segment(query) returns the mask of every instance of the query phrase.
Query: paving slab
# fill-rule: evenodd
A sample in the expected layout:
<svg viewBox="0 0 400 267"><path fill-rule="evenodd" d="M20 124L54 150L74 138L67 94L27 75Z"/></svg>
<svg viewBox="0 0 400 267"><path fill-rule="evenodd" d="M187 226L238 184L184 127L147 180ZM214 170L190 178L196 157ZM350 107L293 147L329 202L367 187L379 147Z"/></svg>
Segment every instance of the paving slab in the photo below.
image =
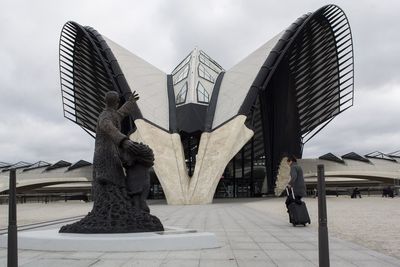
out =
<svg viewBox="0 0 400 267"><path fill-rule="evenodd" d="M274 213L255 206L260 205L262 208L266 199L257 203L253 200L231 201L227 200L208 205L178 206L170 206L163 204L151 204L152 213L159 217L165 225L214 232L218 240L219 247L214 249L208 249L173 251L129 252L60 252L19 250L20 266L122 266L182 266L186 267L195 266L308 266L318 266L318 234L315 227L293 227L288 223L286 215L279 217ZM367 248L359 244L337 238L330 237L329 241L331 266L400 266L400 260ZM0 249L0 266L5 266L7 253L5 249ZM91 208L89 204L82 204L87 206L87 211ZM85 210L81 206L78 211ZM46 204L51 208L52 203ZM59 202L56 207L60 208Z"/></svg>

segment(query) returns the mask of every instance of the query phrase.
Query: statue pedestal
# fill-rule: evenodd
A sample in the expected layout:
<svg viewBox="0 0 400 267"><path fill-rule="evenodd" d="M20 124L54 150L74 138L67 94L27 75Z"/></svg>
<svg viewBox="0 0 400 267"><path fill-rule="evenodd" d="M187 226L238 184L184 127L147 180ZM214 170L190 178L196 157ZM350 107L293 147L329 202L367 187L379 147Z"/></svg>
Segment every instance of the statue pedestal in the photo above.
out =
<svg viewBox="0 0 400 267"><path fill-rule="evenodd" d="M19 249L25 249L47 251L92 251L119 252L177 250L183 250L209 248L214 248L218 247L215 234L207 232L198 232L195 230L165 227L165 231L159 232L128 233L120 234L86 234L64 233L58 233L58 229L53 229L34 231L18 232L18 245ZM0 237L0 247L7 247L7 234Z"/></svg>

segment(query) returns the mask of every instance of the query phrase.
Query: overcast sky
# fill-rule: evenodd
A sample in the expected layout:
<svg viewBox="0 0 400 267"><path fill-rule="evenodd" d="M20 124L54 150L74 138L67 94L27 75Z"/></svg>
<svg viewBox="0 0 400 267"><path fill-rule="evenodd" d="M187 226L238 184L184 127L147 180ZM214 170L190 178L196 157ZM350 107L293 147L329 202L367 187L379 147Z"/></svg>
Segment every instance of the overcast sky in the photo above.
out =
<svg viewBox="0 0 400 267"><path fill-rule="evenodd" d="M58 66L58 45L60 32L64 23L70 20L93 27L99 32L168 73L197 45L227 70L288 26L304 13L311 12L328 3L321 1L273 1L269 0L249 1L206 0L196 1L175 0L161 1L85 1L81 0L55 1L33 1L3 0L0 12L0 161L13 163L21 160L31 162L42 160L53 162L63 159L74 162L80 159L92 160L94 140L79 127L63 117ZM340 6L348 17L352 29L355 55L355 105L337 118L304 146L304 158L317 157L328 152L340 155L353 151L364 154L377 150L387 153L400 149L400 15L400 1L344 1L332 1Z"/></svg>

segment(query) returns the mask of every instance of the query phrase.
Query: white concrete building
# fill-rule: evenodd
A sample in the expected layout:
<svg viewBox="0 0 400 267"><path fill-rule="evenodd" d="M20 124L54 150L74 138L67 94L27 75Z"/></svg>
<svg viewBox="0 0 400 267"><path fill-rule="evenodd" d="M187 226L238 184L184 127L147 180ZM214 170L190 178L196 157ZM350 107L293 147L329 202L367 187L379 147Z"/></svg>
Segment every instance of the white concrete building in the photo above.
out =
<svg viewBox="0 0 400 267"><path fill-rule="evenodd" d="M193 204L210 203L222 177L227 187L234 188L233 195L237 196L246 191L252 196L258 194L263 186L268 193L273 192L278 165L285 152L301 157L303 145L335 117L353 105L353 49L351 31L345 13L336 5L328 5L303 16L234 66L226 70L203 51L196 48L169 74L152 65L91 28L74 22L67 22L62 30L60 42L60 71L65 116L94 137L97 118L104 107L103 101L105 93L111 90L119 92L125 101L134 89L140 94L135 113L124 123L122 131L133 140L146 143L153 149L155 156L154 170L161 184L168 202L172 204ZM261 177L256 174L263 165L265 170Z"/></svg>

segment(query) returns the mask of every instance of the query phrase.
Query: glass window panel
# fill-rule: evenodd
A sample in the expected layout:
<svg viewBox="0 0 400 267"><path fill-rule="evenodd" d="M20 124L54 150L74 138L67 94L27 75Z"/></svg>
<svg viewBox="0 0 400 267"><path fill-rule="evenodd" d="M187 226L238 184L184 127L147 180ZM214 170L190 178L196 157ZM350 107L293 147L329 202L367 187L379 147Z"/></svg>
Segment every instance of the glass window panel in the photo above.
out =
<svg viewBox="0 0 400 267"><path fill-rule="evenodd" d="M197 89L197 98L198 102L207 103L209 102L209 94L202 84L200 83L202 82L198 82Z"/></svg>
<svg viewBox="0 0 400 267"><path fill-rule="evenodd" d="M188 64L183 67L185 68L182 68L180 72L176 73L173 77L174 81L174 85L178 83L184 79L187 78L189 71L189 64Z"/></svg>
<svg viewBox="0 0 400 267"><path fill-rule="evenodd" d="M189 54L176 68L172 71L172 75L174 75L180 71L190 60L191 58L191 54Z"/></svg>
<svg viewBox="0 0 400 267"><path fill-rule="evenodd" d="M209 57L203 52L201 50L199 57L200 62L201 62L217 73L221 72L223 70L221 66L219 65L213 60Z"/></svg>
<svg viewBox="0 0 400 267"><path fill-rule="evenodd" d="M198 70L199 76L213 83L215 82L215 78L209 73L207 69L204 65L200 63L198 67Z"/></svg>
<svg viewBox="0 0 400 267"><path fill-rule="evenodd" d="M176 97L176 105L185 103L186 99L187 92L188 88L186 81L178 93Z"/></svg>

